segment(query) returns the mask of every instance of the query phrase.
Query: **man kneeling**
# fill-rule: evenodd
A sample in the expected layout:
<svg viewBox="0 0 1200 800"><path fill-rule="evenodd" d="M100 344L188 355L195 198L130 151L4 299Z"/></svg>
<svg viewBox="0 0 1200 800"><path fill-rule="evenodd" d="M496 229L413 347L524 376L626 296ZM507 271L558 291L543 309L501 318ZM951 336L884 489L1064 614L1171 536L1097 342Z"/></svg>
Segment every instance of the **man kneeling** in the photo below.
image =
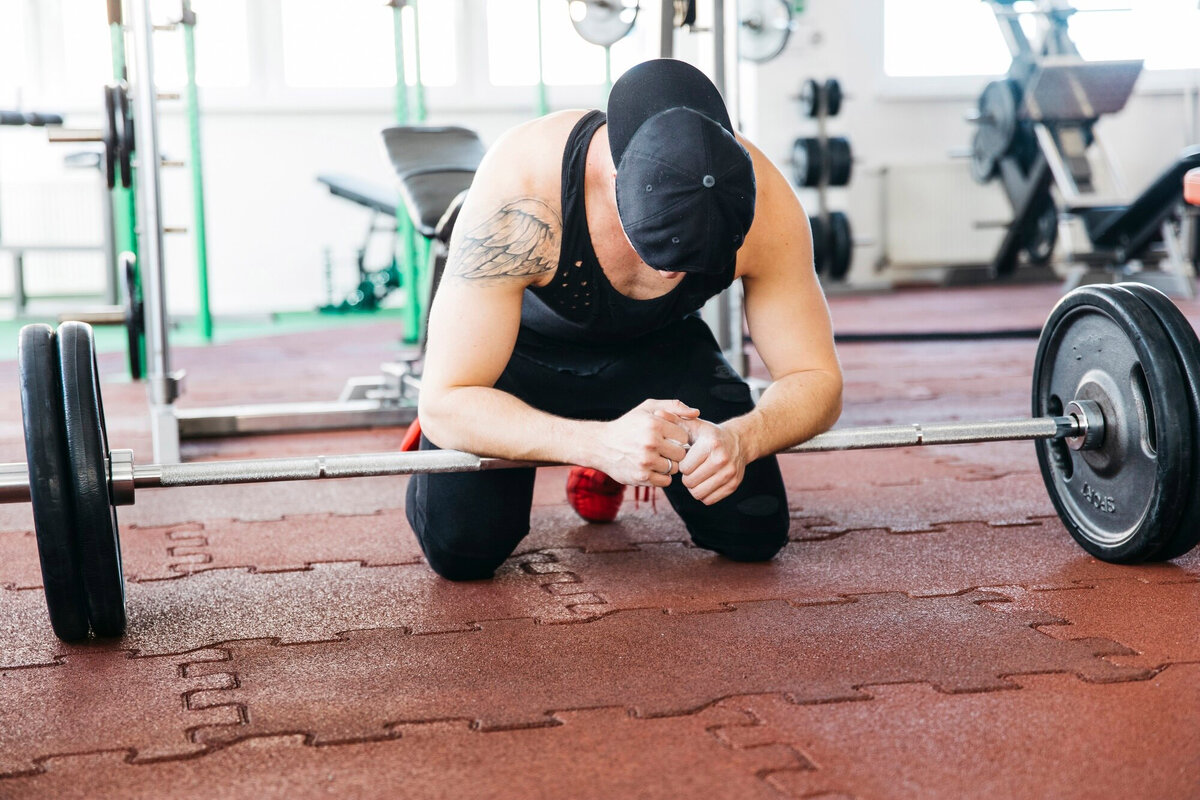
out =
<svg viewBox="0 0 1200 800"><path fill-rule="evenodd" d="M739 561L769 560L788 541L789 509L775 453L829 428L840 413L842 381L825 300L815 276L807 217L786 180L759 150L735 134L718 91L702 73L684 62L662 59L635 66L612 87L607 112L557 112L509 131L488 151L457 221L446 271L432 308L419 408L423 450L440 447L511 459L575 464L601 471L622 485L661 487L697 545ZM431 567L447 579L486 579L528 533L535 469L513 469L477 473L416 475L408 486L407 515ZM728 364L697 309L740 278L749 331L772 380L756 407L746 384Z"/></svg>

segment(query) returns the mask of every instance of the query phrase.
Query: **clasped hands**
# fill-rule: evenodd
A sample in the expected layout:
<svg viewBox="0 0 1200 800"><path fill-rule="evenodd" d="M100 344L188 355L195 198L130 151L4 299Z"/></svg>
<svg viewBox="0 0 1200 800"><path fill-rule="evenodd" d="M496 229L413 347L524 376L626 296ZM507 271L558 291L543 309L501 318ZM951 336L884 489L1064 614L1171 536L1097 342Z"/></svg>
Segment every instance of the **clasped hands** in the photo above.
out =
<svg viewBox="0 0 1200 800"><path fill-rule="evenodd" d="M699 411L677 400L651 400L645 401L621 417L606 424L606 433L601 468L617 481L630 485L667 487L677 472L683 474L682 483L699 502L710 505L730 495L742 481L745 468L745 458L738 438L717 424L700 419Z"/></svg>

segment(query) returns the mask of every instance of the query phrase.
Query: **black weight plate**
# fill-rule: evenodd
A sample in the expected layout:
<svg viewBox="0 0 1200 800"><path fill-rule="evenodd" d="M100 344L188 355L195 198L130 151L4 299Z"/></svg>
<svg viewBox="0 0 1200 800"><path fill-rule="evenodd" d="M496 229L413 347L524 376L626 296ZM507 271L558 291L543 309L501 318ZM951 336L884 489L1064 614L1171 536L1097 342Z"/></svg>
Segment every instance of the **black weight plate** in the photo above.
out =
<svg viewBox="0 0 1200 800"><path fill-rule="evenodd" d="M34 324L20 330L18 354L23 421L33 518L49 618L55 635L66 642L88 637L89 623L80 574L75 536L75 522L70 495L70 467L63 421L58 360L54 333L48 325Z"/></svg>
<svg viewBox="0 0 1200 800"><path fill-rule="evenodd" d="M853 254L853 244L851 227L847 215L839 210L830 213L829 249L830 257L828 277L834 281L843 281L849 272Z"/></svg>
<svg viewBox="0 0 1200 800"><path fill-rule="evenodd" d="M121 186L129 189L132 185L132 155L135 149L133 120L130 114L127 84L121 82L115 89L121 126L118 150L121 173Z"/></svg>
<svg viewBox="0 0 1200 800"><path fill-rule="evenodd" d="M814 271L819 275L825 272L828 266L829 252L829 237L824 222L820 216L810 216L809 219L813 242Z"/></svg>
<svg viewBox="0 0 1200 800"><path fill-rule="evenodd" d="M681 28L695 25L697 13L695 0L674 0L675 18L675 27Z"/></svg>
<svg viewBox="0 0 1200 800"><path fill-rule="evenodd" d="M102 132L102 139L104 147L104 159L106 186L110 189L116 188L117 166L119 157L116 112L116 99L111 86L104 86L104 107L105 113L104 128Z"/></svg>
<svg viewBox="0 0 1200 800"><path fill-rule="evenodd" d="M801 113L804 117L814 118L819 114L819 108L821 87L816 80L811 78L804 81L797 99L800 105Z"/></svg>
<svg viewBox="0 0 1200 800"><path fill-rule="evenodd" d="M827 140L827 154L829 181L830 186L845 186L849 184L851 178L853 162L851 146L849 140L844 137L833 137Z"/></svg>
<svg viewBox="0 0 1200 800"><path fill-rule="evenodd" d="M816 186L820 180L822 165L822 149L819 141L813 137L800 137L794 140L792 152L793 181L797 186L806 187Z"/></svg>
<svg viewBox="0 0 1200 800"><path fill-rule="evenodd" d="M1017 109L1020 90L1012 80L1002 79L988 82L978 101L979 126L974 146L993 160L998 161L1006 155L1012 147L1017 127Z"/></svg>
<svg viewBox="0 0 1200 800"><path fill-rule="evenodd" d="M1178 308L1165 294L1147 285L1135 283L1117 284L1139 297L1154 313L1173 343L1187 392L1194 432L1200 432L1200 342L1194 329ZM1189 491L1184 498L1185 507L1174 534L1168 538L1155 556L1154 560L1170 560L1190 552L1200 541L1200 493ZM1193 447L1191 470L1193 482L1200 477L1200 447Z"/></svg>
<svg viewBox="0 0 1200 800"><path fill-rule="evenodd" d="M998 173L997 162L993 155L986 148L986 137L981 129L976 129L972 139L970 169L972 178L979 184L985 184L991 181Z"/></svg>
<svg viewBox="0 0 1200 800"><path fill-rule="evenodd" d="M839 114L843 98L843 91L837 78L828 78L824 83L824 96L826 108L826 113L830 118Z"/></svg>
<svg viewBox="0 0 1200 800"><path fill-rule="evenodd" d="M1041 201L1042 207L1026 230L1022 248L1031 264L1042 265L1049 263L1056 245L1058 234L1058 213L1052 197L1047 193Z"/></svg>
<svg viewBox="0 0 1200 800"><path fill-rule="evenodd" d="M65 322L58 328L59 356L66 437L72 468L72 485L80 560L80 571L92 629L98 637L116 637L124 633L126 622L124 586L117 521L108 486L108 448L91 327L80 322Z"/></svg>
<svg viewBox="0 0 1200 800"><path fill-rule="evenodd" d="M1085 550L1106 562L1133 563L1153 558L1174 532L1184 509L1179 500L1190 491L1194 433L1185 388L1172 342L1151 310L1132 293L1109 286L1084 286L1063 297L1051 312L1039 341L1033 376L1033 416L1059 416L1072 399L1095 400L1105 417L1105 435L1100 448L1074 451L1061 440L1037 441L1037 457L1050 498L1068 531Z"/></svg>
<svg viewBox="0 0 1200 800"><path fill-rule="evenodd" d="M120 257L123 267L125 297L124 310L127 339L128 361L131 379L136 381L143 377L142 348L144 329L144 308L141 300L135 260L132 253L124 252Z"/></svg>

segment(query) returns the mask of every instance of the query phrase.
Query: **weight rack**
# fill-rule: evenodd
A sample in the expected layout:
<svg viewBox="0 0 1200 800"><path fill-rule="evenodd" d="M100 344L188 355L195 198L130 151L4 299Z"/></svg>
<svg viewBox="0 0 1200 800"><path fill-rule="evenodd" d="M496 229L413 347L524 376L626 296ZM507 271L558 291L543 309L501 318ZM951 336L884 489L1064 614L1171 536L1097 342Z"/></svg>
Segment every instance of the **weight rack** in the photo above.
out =
<svg viewBox="0 0 1200 800"><path fill-rule="evenodd" d="M792 151L793 182L797 187L816 189L817 209L809 218L813 237L814 265L818 274L832 282L844 281L851 267L854 243L849 219L845 212L829 210L828 188L848 186L852 175L853 155L850 140L843 136L829 136L828 120L840 113L844 95L839 80L831 77L821 83L811 78L805 80L796 99L800 105L801 114L816 121L816 136L801 136L794 140Z"/></svg>

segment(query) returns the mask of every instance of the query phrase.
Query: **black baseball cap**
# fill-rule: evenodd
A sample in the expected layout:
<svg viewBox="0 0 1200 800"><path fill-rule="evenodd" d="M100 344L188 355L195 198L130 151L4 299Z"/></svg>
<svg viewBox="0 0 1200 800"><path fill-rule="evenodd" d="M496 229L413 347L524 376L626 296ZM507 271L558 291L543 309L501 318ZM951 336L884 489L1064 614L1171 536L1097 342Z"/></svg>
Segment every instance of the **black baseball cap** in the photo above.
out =
<svg viewBox="0 0 1200 800"><path fill-rule="evenodd" d="M634 249L648 265L661 270L720 274L730 267L753 221L756 195L754 171L750 155L736 139L725 104L715 86L699 69L679 60L659 59L640 63L626 72L614 85L610 93L607 116L609 142L616 170L616 198L621 223Z"/></svg>

